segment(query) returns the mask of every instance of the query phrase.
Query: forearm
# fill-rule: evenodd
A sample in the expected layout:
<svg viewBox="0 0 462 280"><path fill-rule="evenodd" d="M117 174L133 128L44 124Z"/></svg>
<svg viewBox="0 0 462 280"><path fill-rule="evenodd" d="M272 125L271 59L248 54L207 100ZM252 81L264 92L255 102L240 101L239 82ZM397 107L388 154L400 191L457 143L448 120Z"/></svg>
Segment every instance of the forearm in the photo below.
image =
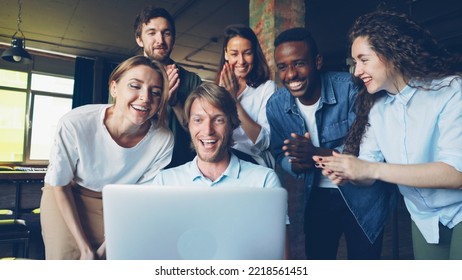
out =
<svg viewBox="0 0 462 280"><path fill-rule="evenodd" d="M422 188L439 188L462 189L462 172L457 171L454 167L442 162L432 162L432 163L404 165L398 164L378 163L374 163L373 175L372 177L383 181L397 184Z"/></svg>
<svg viewBox="0 0 462 280"><path fill-rule="evenodd" d="M240 104L241 103L237 102L238 115L241 122L241 126L251 141L255 144L262 128L261 125L256 122L251 118Z"/></svg>
<svg viewBox="0 0 462 280"><path fill-rule="evenodd" d="M82 254L90 252L92 250L89 244L89 242L84 232L79 218L72 191L70 185L60 187L54 187L54 194L56 201L64 220L75 240Z"/></svg>

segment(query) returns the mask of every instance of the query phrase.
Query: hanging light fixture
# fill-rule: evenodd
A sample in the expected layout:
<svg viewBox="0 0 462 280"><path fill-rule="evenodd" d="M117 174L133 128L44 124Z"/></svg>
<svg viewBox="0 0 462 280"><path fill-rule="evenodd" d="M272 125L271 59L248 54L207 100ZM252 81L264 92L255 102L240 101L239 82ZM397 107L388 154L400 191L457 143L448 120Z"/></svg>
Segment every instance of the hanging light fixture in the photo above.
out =
<svg viewBox="0 0 462 280"><path fill-rule="evenodd" d="M11 43L12 47L4 51L1 56L4 60L15 63L27 64L32 62L32 58L30 54L25 50L25 37L21 29L21 22L22 4L21 0L18 0L19 9L17 23L18 21L17 30L13 35Z"/></svg>

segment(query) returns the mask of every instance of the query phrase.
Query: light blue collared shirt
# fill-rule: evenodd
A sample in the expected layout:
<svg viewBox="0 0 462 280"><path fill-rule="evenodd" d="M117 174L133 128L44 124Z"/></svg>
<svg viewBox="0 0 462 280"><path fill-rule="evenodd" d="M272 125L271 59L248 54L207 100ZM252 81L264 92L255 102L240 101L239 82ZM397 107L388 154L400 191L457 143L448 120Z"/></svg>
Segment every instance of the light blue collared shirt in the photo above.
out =
<svg viewBox="0 0 462 280"><path fill-rule="evenodd" d="M213 181L203 175L197 165L197 155L192 161L177 167L163 170L153 179L152 183L157 185L198 186L208 186L212 187L219 186L234 186L271 188L276 187L282 187L278 177L272 169L244 161L231 154L230 162L228 167L219 178Z"/></svg>
<svg viewBox="0 0 462 280"><path fill-rule="evenodd" d="M380 98L373 107L369 115L370 126L367 131L360 148L360 158L370 161L384 161L394 164L417 164L433 162L444 162L462 173L462 78L453 76L433 81L431 85L414 82L415 85L419 85L433 90L427 90L416 87L407 86L397 95L388 94ZM438 243L439 239L438 222L448 227L452 228L462 221L462 190L430 188L417 188L410 186L399 185L399 187L411 216L428 243Z"/></svg>
<svg viewBox="0 0 462 280"><path fill-rule="evenodd" d="M152 184L159 185L186 186L219 187L234 187L238 186L245 187L276 188L282 188L280 181L273 169L265 167L241 160L233 154L231 154L230 162L227 168L219 178L213 181L203 175L197 165L197 156L191 161L180 166L163 170L153 179ZM290 224L289 217L286 215L286 224Z"/></svg>

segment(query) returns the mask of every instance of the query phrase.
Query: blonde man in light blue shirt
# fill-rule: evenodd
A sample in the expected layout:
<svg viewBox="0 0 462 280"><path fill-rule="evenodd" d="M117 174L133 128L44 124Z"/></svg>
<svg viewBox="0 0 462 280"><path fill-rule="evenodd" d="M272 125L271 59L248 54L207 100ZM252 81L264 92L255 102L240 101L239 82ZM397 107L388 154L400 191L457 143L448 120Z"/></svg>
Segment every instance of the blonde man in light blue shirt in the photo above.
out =
<svg viewBox="0 0 462 280"><path fill-rule="evenodd" d="M185 104L185 113L191 138L192 145L197 155L192 161L177 167L161 171L153 180L153 184L172 185L226 186L269 187L281 187L278 177L272 169L240 160L230 151L233 144L232 134L234 129L240 125L235 101L224 88L211 83L204 83L192 91Z"/></svg>

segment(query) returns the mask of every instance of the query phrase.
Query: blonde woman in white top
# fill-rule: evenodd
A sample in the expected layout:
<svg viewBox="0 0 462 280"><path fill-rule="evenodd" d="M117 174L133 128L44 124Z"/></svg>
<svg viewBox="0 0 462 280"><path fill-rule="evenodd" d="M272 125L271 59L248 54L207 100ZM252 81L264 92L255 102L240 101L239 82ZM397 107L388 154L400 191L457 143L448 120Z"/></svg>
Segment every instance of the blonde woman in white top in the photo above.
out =
<svg viewBox="0 0 462 280"><path fill-rule="evenodd" d="M64 115L58 125L45 180L41 204L41 219L42 231L45 247L46 259L97 259L104 258L105 249L103 223L102 198L101 192L104 185L112 183L132 184L150 182L158 172L170 162L173 148L172 132L165 125L166 103L168 96L168 83L162 66L143 56L137 56L124 61L114 70L109 79L109 91L115 101L113 105L97 104L81 106Z"/></svg>

